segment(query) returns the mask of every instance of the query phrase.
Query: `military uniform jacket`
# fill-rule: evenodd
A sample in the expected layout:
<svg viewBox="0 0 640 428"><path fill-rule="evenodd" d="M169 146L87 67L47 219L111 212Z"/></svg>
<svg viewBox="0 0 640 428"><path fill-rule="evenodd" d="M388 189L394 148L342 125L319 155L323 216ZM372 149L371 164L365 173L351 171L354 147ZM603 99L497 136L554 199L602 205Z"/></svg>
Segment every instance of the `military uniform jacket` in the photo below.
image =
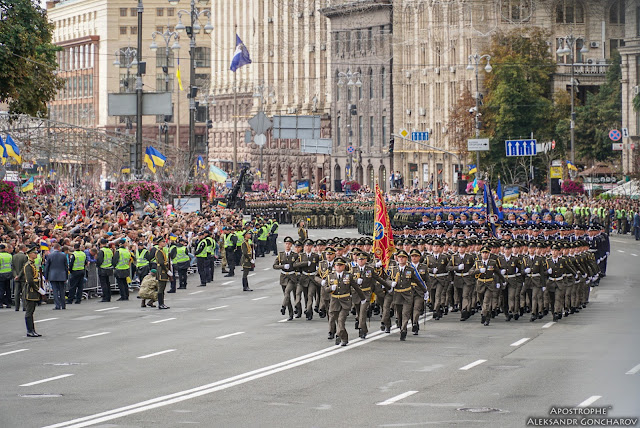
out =
<svg viewBox="0 0 640 428"><path fill-rule="evenodd" d="M242 244L241 248L242 254L242 269L249 269L253 267L253 263L252 261L254 258L254 253L253 244L245 240Z"/></svg>
<svg viewBox="0 0 640 428"><path fill-rule="evenodd" d="M294 267L294 263L298 262L298 255L295 251L290 251L288 255L285 251L279 252L279 253L274 262L273 267L275 269L281 270L280 277L280 285L286 285L286 281L291 280L295 281L297 278L296 273ZM285 269L285 265L289 265L289 269Z"/></svg>
<svg viewBox="0 0 640 428"><path fill-rule="evenodd" d="M429 284L430 279L428 273L427 269L427 265L423 263L418 263L417 265L413 265L413 263L407 263L408 268L412 268L418 272L418 276L421 278L425 285ZM412 286L416 295L423 297L426 290L423 289L422 285L418 282L413 282Z"/></svg>
<svg viewBox="0 0 640 428"><path fill-rule="evenodd" d="M521 258L522 271L524 278L524 286L527 288L534 288L532 287L540 288L545 286L546 273L549 268L546 259L540 256L536 255L532 258L530 255L526 255ZM524 272L527 268L531 269L529 273Z"/></svg>
<svg viewBox="0 0 640 428"><path fill-rule="evenodd" d="M573 283L573 274L572 269L569 265L567 259L562 256L555 260L551 256L547 260L548 267L553 271L547 276L547 288L553 293L557 288L564 289L566 283L565 278Z"/></svg>
<svg viewBox="0 0 640 428"><path fill-rule="evenodd" d="M168 272L170 269L169 259L163 250L157 250L155 255L156 261L156 270L157 268L156 278L160 281L168 281L169 279Z"/></svg>
<svg viewBox="0 0 640 428"><path fill-rule="evenodd" d="M29 260L27 255L23 252L19 252L13 256L12 262L13 276L18 278L17 281L20 282L24 282L25 280L24 271L24 267L28 264Z"/></svg>
<svg viewBox="0 0 640 428"><path fill-rule="evenodd" d="M360 300L365 300L366 296L358 285L355 276L347 272L342 272L340 275L334 271L333 273L329 274L325 287L326 292L331 296L329 311L349 310L352 306L351 293L352 288L356 292ZM332 291L332 285L336 285L336 289Z"/></svg>
<svg viewBox="0 0 640 428"><path fill-rule="evenodd" d="M39 301L41 296L38 291L39 287L39 274L34 262L30 261L24 266L23 272L26 283L26 290L25 299L29 301Z"/></svg>
<svg viewBox="0 0 640 428"><path fill-rule="evenodd" d="M393 290L394 299L393 304L413 304L414 287L413 284L418 284L418 286L424 295L427 290L423 288L414 269L408 264L402 268L398 265L394 266L389 269L389 277L388 281L396 282L395 288Z"/></svg>
<svg viewBox="0 0 640 428"><path fill-rule="evenodd" d="M445 254L440 254L436 259L436 255L429 255L424 263L427 265L429 277L434 281L446 286L449 280L449 274L447 268L448 263L449 265L449 255ZM432 272L435 267L437 270L435 274Z"/></svg>
<svg viewBox="0 0 640 428"><path fill-rule="evenodd" d="M356 283L359 278L362 278L362 284L359 285L363 293L365 293L367 299L371 298L371 294L375 291L375 287L377 283L381 284L386 285L385 281L381 276L376 273L375 268L369 265L365 265L364 267L356 266L352 271L352 275L355 277ZM358 303L357 296L353 296L354 303Z"/></svg>
<svg viewBox="0 0 640 428"><path fill-rule="evenodd" d="M496 289L496 285L501 279L498 269L497 261L495 259L489 258L486 263L480 259L475 261L474 266L470 271L476 280L476 291L481 294L489 289ZM481 272L481 268L485 268L485 272Z"/></svg>
<svg viewBox="0 0 640 428"><path fill-rule="evenodd" d="M303 242L308 239L308 234L307 230L301 227L298 230L299 239Z"/></svg>
<svg viewBox="0 0 640 428"><path fill-rule="evenodd" d="M511 286L516 286L520 281L520 262L517 256L511 255L508 261L505 256L500 256L498 260L499 260L499 266L501 270L505 270L504 278L504 282Z"/></svg>
<svg viewBox="0 0 640 428"><path fill-rule="evenodd" d="M454 284L456 287L460 287L465 283L472 283L473 277L470 273L470 271L473 267L475 262L475 258L471 254L465 253L462 257L459 253L451 255L449 263L447 266L447 271L453 272L454 278ZM459 265L464 265L463 270L459 270ZM463 282L459 281L462 280Z"/></svg>
<svg viewBox="0 0 640 428"><path fill-rule="evenodd" d="M323 279L328 279L329 274L333 272L334 266L334 262L330 262L327 260L323 260L319 263L318 268L318 275Z"/></svg>
<svg viewBox="0 0 640 428"><path fill-rule="evenodd" d="M300 279L302 282L304 278L308 278L309 280L313 280L317 273L318 266L320 262L320 256L316 253L312 252L309 254L303 252L298 255L298 260L293 266L300 274Z"/></svg>

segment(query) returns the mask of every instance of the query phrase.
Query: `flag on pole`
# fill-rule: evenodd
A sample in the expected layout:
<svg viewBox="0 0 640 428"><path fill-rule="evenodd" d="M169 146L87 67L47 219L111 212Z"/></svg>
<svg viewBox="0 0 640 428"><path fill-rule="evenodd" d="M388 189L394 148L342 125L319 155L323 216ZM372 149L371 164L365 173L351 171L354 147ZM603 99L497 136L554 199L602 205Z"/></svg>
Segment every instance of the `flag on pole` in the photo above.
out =
<svg viewBox="0 0 640 428"><path fill-rule="evenodd" d="M179 57L177 61L176 73L176 77L180 91L184 91L183 84L182 84L180 68L180 64Z"/></svg>
<svg viewBox="0 0 640 428"><path fill-rule="evenodd" d="M393 234L386 205L381 191L378 184L376 182L375 193L376 191L375 200L373 243L373 251L377 259L381 260L384 268L387 269L390 261L395 250L393 239Z"/></svg>
<svg viewBox="0 0 640 428"><path fill-rule="evenodd" d="M17 164L22 164L22 159L20 155L20 151L18 147L9 134L8 133L4 145L4 150L7 155L15 160Z"/></svg>
<svg viewBox="0 0 640 428"><path fill-rule="evenodd" d="M131 172L131 170L129 166L122 166L120 172L122 174L130 174Z"/></svg>
<svg viewBox="0 0 640 428"><path fill-rule="evenodd" d="M34 178L32 177L30 177L26 182L21 185L21 191L24 192L30 191L34 190Z"/></svg>
<svg viewBox="0 0 640 428"><path fill-rule="evenodd" d="M2 165L4 165L5 164L8 157L7 151L6 150L5 145L3 141L1 135L0 138L0 157Z"/></svg>
<svg viewBox="0 0 640 428"><path fill-rule="evenodd" d="M228 174L224 171L214 165L210 165L209 167L209 171L208 176L209 179L219 183L223 183L227 180L228 176Z"/></svg>
<svg viewBox="0 0 640 428"><path fill-rule="evenodd" d="M235 73L237 69L245 65L252 63L249 53L246 47L238 35L236 33L236 48L230 66L230 70Z"/></svg>
<svg viewBox="0 0 640 428"><path fill-rule="evenodd" d="M572 162L567 160L566 162L567 164L568 169L571 170L578 171L578 169Z"/></svg>
<svg viewBox="0 0 640 428"><path fill-rule="evenodd" d="M166 159L166 157L157 150L151 146L148 146L145 152L144 161L147 165L150 170L154 173L156 173L156 166L164 166Z"/></svg>
<svg viewBox="0 0 640 428"><path fill-rule="evenodd" d="M469 174L476 174L477 172L477 168L475 164L470 164L472 165L468 165L469 169Z"/></svg>
<svg viewBox="0 0 640 428"><path fill-rule="evenodd" d="M205 170L205 164L203 159L202 156L198 156L197 160L196 161L196 173L200 172Z"/></svg>
<svg viewBox="0 0 640 428"><path fill-rule="evenodd" d="M476 176L473 182L473 189L474 193L477 193L479 189L478 180L477 176Z"/></svg>
<svg viewBox="0 0 640 428"><path fill-rule="evenodd" d="M496 197L497 201L496 203L498 211L497 213L499 220L504 220L503 207L502 208L503 200L503 193L500 179L499 177L496 193Z"/></svg>

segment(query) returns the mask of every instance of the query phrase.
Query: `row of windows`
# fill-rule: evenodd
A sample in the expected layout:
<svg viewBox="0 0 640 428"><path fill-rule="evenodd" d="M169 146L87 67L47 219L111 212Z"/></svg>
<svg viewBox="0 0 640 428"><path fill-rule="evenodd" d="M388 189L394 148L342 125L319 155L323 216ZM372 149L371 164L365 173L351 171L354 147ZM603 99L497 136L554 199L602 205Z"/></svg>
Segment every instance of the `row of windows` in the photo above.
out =
<svg viewBox="0 0 640 428"><path fill-rule="evenodd" d="M91 19L96 20L97 16L97 12L95 11L76 16L67 18L53 22L55 28L62 28L66 26L70 26L74 27L78 24L82 22L86 22L88 18L90 21Z"/></svg>
<svg viewBox="0 0 640 428"><path fill-rule="evenodd" d="M207 68L211 67L211 48L207 47L194 47L194 60L196 68ZM171 68L175 67L175 55L173 51L169 49L169 55L166 54L166 49L160 48L156 51L156 67L159 68L166 67ZM133 60L133 58L127 58L125 53L127 48L124 47L120 49L119 58L120 68L126 68Z"/></svg>
<svg viewBox="0 0 640 428"><path fill-rule="evenodd" d="M125 17L129 16L133 17L137 16L137 8L119 8L120 17ZM165 13L165 8L156 8L156 17L163 17ZM166 8L166 16L170 17L175 15L175 8Z"/></svg>
<svg viewBox="0 0 640 428"><path fill-rule="evenodd" d="M80 75L78 76L72 76L64 79L64 85L57 95L57 99L71 99L85 97L93 97L93 75Z"/></svg>
<svg viewBox="0 0 640 428"><path fill-rule="evenodd" d="M344 84L342 87L338 86L336 90L336 101L341 101L341 92L346 91L346 101L352 101L354 89L357 93L357 99L362 101L364 91L367 91L369 99L375 99L375 77L372 68L369 68L366 76L362 75L362 71L359 67L356 71L360 77L358 78L352 78L352 80L360 80L362 86L358 87L355 85L351 86L347 84L348 80L344 77L342 80ZM380 82L380 97L385 100L387 93L387 76L386 69L382 67L379 74ZM336 70L335 78L337 83L341 80L340 76L340 72Z"/></svg>
<svg viewBox="0 0 640 428"><path fill-rule="evenodd" d="M358 116L357 135L357 146L362 148L365 136L364 121L365 120L363 116ZM368 132L369 146L373 147L375 144L375 135L376 121L373 115L368 118ZM387 145L387 120L386 116L382 116L381 121L378 125L380 128L381 146ZM341 146L343 137L342 133L343 123L342 117L338 113L336 120L336 146ZM352 134L350 123L347 126L347 135L350 131ZM348 116L348 120L350 121L352 116Z"/></svg>
<svg viewBox="0 0 640 428"><path fill-rule="evenodd" d="M51 120L59 122L69 123L81 126L92 126L95 121L95 117L94 108L92 103L83 103L79 104L59 105L51 105L49 111L49 116Z"/></svg>
<svg viewBox="0 0 640 428"><path fill-rule="evenodd" d="M341 45L345 51L350 52L353 50L357 51L368 50L373 50L374 36L374 27L369 27L365 29L361 29L345 31L334 31L332 35L334 50L337 53ZM387 25L379 26L379 35L384 35L385 31L389 31Z"/></svg>

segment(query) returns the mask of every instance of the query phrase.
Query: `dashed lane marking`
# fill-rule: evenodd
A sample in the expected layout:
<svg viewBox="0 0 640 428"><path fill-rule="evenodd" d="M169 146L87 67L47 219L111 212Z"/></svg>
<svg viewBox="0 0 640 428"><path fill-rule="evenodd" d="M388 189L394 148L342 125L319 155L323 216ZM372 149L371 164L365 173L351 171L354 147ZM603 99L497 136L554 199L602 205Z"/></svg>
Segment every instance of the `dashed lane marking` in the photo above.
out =
<svg viewBox="0 0 640 428"><path fill-rule="evenodd" d="M546 329L549 328L555 324L557 322L550 321L552 322L549 322L543 325L542 328Z"/></svg>
<svg viewBox="0 0 640 428"><path fill-rule="evenodd" d="M529 338L523 338L511 344L510 346L515 347L519 346L523 344L529 340L531 339Z"/></svg>
<svg viewBox="0 0 640 428"><path fill-rule="evenodd" d="M637 365L625 373L628 375L632 375L638 373L640 370L640 364ZM4 355L2 354L0 354L0 355Z"/></svg>
<svg viewBox="0 0 640 428"><path fill-rule="evenodd" d="M28 351L28 349L24 348L26 349L21 349L10 351L3 353L0 354L0 356L4 356L21 352Z"/></svg>
<svg viewBox="0 0 640 428"><path fill-rule="evenodd" d="M261 297L252 299L254 301L256 301L268 298L270 296L265 296Z"/></svg>
<svg viewBox="0 0 640 428"><path fill-rule="evenodd" d="M152 324L161 323L168 321L174 320L178 318L172 317L172 318L168 318L155 321L151 322Z"/></svg>
<svg viewBox="0 0 640 428"><path fill-rule="evenodd" d="M46 319L36 320L35 319L34 323L46 322L47 321L56 320L59 318L44 318Z"/></svg>
<svg viewBox="0 0 640 428"><path fill-rule="evenodd" d="M73 374L65 374L61 375L49 378L20 385L21 386L31 386L51 381L68 377L73 376Z"/></svg>
<svg viewBox="0 0 640 428"><path fill-rule="evenodd" d="M136 357L139 359L144 359L160 355L176 351L176 349L170 349L166 350L150 354L142 356Z"/></svg>
<svg viewBox="0 0 640 428"><path fill-rule="evenodd" d="M229 306L227 305L222 305L224 306L220 306L207 309L207 311L211 311L219 309L227 308Z"/></svg>
<svg viewBox="0 0 640 428"><path fill-rule="evenodd" d="M201 290L197 291L189 293L189 295L193 295L203 293L204 291L205 290Z"/></svg>
<svg viewBox="0 0 640 428"><path fill-rule="evenodd" d="M592 396L590 397L576 406L580 408L587 407L592 404L599 399L603 397L601 396Z"/></svg>
<svg viewBox="0 0 640 428"><path fill-rule="evenodd" d="M120 308L118 307L107 307L109 308L104 308L96 310L94 311L99 312L108 311Z"/></svg>
<svg viewBox="0 0 640 428"><path fill-rule="evenodd" d="M481 359L474 362L459 368L459 370L463 370L465 371L470 369L487 361L488 360Z"/></svg>
<svg viewBox="0 0 640 428"><path fill-rule="evenodd" d="M84 336L78 337L78 339L86 339L88 338L100 336L110 334L110 332L100 332L102 333L97 333Z"/></svg>
<svg viewBox="0 0 640 428"><path fill-rule="evenodd" d="M408 397L418 392L419 391L408 391L406 392L393 397L379 403L377 403L377 405L382 406L389 405Z"/></svg>
<svg viewBox="0 0 640 428"><path fill-rule="evenodd" d="M218 339L223 339L234 336L240 335L246 333L244 332L237 332L233 333L217 337L215 338Z"/></svg>

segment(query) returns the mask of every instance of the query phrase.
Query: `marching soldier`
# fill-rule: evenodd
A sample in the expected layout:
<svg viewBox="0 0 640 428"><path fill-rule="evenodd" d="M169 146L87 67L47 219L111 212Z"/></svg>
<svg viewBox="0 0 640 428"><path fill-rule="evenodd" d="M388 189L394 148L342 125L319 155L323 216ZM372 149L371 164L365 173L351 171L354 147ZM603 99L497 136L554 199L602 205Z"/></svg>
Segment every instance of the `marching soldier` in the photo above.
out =
<svg viewBox="0 0 640 428"><path fill-rule="evenodd" d="M475 262L474 267L470 270L471 274L475 276L476 280L476 292L478 296L478 300L482 303L482 310L481 321L485 326L489 326L492 311L497 305L497 292L499 285L500 278L497 269L497 263L495 259L490 258L490 249L486 246L481 249L481 258Z"/></svg>
<svg viewBox="0 0 640 428"><path fill-rule="evenodd" d="M313 300L316 293L316 286L315 277L317 274L317 269L320 262L320 256L312 251L314 244L313 240L307 239L304 243L304 251L298 255L298 261L294 263L294 267L299 273L299 279L296 291L296 299L295 304L296 310L296 314L299 314L301 310L301 299L304 297L306 308L304 312L308 321L313 318Z"/></svg>
<svg viewBox="0 0 640 428"><path fill-rule="evenodd" d="M327 280L330 273L332 273L334 269L335 253L335 249L332 247L327 247L324 252L324 260L322 260L318 266L318 276L323 280ZM324 318L327 314L330 303L330 295L324 287L321 287L320 301L319 308L319 317Z"/></svg>
<svg viewBox="0 0 640 428"><path fill-rule="evenodd" d="M254 245L252 239L252 234L251 230L247 230L244 234L243 238L243 242L241 247L242 255L242 262L243 274L242 279L243 291L254 291L249 288L248 279L248 275L251 270L255 265L255 254Z"/></svg>
<svg viewBox="0 0 640 428"><path fill-rule="evenodd" d="M531 307L531 322L535 321L537 318L542 319L543 315L543 294L546 290L545 281L545 276L546 272L549 268L546 259L536 254L536 250L537 244L532 241L528 244L529 254L522 257L522 264L524 279L524 283L521 295L525 293L530 295ZM523 305L526 299L521 297L521 313L523 313Z"/></svg>
<svg viewBox="0 0 640 428"><path fill-rule="evenodd" d="M296 287L295 270L293 266L298 260L298 254L292 251L293 239L290 237L285 237L284 242L285 250L279 253L273 265L273 269L281 270L280 275L280 283L284 296L280 314L285 315L285 310L288 309L289 316L289 320L293 320L293 307L291 303L291 294L295 294Z"/></svg>
<svg viewBox="0 0 640 428"><path fill-rule="evenodd" d="M512 319L518 320L519 316L519 308L516 308L516 294L519 290L518 289L520 266L518 258L512 255L512 244L508 242L503 245L504 251L504 255L500 256L499 261L501 268L500 272L505 280L502 292L505 309L506 322Z"/></svg>
<svg viewBox="0 0 640 428"><path fill-rule="evenodd" d="M447 268L449 271L454 273L453 285L454 289L454 303L460 306L461 313L461 322L466 320L470 317L471 295L474 284L470 271L474 265L474 257L466 252L468 247L467 242L463 240L459 244L458 249L458 253L451 256L449 264Z"/></svg>
<svg viewBox="0 0 640 428"><path fill-rule="evenodd" d="M553 318L553 322L561 319L563 311L566 288L566 280L573 281L575 273L572 267L568 264L566 259L561 254L561 243L554 243L551 248L552 256L547 260L548 266L548 278L549 282L547 287L550 293L550 300L553 293L553 304L552 308Z"/></svg>
<svg viewBox="0 0 640 428"><path fill-rule="evenodd" d="M306 228L305 227L305 222L301 219L298 223L298 231L299 241L303 242L307 240L308 238L308 232Z"/></svg>
<svg viewBox="0 0 640 428"><path fill-rule="evenodd" d="M353 288L361 300L361 304L365 302L365 296L358 284L354 276L350 273L344 271L344 267L347 262L342 258L335 259L335 272L330 274L327 280L323 280L322 284L331 295L331 300L329 310L329 318L330 330L328 339L335 339L336 345L346 346L348 343L348 334L346 329L345 322L352 304L351 291Z"/></svg>
<svg viewBox="0 0 640 428"><path fill-rule="evenodd" d="M410 253L411 263L410 267L417 273L417 278L421 283L419 284L415 282L411 284L414 291L413 300L412 323L412 331L414 335L418 335L419 329L419 317L424 311L424 302L429 298L426 284L428 281L427 265L420 262L421 258L420 250L413 248Z"/></svg>
<svg viewBox="0 0 640 428"><path fill-rule="evenodd" d="M444 292L448 284L449 274L446 267L449 263L449 256L446 254L442 254L443 244L440 240L433 241L433 255L429 255L425 261L431 280L430 282L431 290L429 294L432 298L434 303L433 309L434 313L433 320L439 320L442 316L443 306L445 306L445 297ZM448 308L444 308L445 314L448 314Z"/></svg>
<svg viewBox="0 0 640 428"><path fill-rule="evenodd" d="M352 270L352 274L355 276L356 282L360 287L365 296L365 302L361 303L358 295L352 295L352 303L356 309L356 321L355 328L360 330L359 334L360 338L365 339L368 332L368 327L366 322L366 318L369 313L369 306L371 299L373 290L376 283L385 284L385 280L377 274L372 266L367 264L368 260L368 255L364 252L360 252L357 257L357 266Z"/></svg>
<svg viewBox="0 0 640 428"><path fill-rule="evenodd" d="M421 278L419 279L417 274L412 268L407 265L408 255L404 250L400 250L396 255L397 265L390 268L388 284L392 290L393 298L393 302L398 319L399 326L401 330L400 341L406 340L407 332L407 324L412 314L414 290L413 284L419 284L423 295L428 292Z"/></svg>

